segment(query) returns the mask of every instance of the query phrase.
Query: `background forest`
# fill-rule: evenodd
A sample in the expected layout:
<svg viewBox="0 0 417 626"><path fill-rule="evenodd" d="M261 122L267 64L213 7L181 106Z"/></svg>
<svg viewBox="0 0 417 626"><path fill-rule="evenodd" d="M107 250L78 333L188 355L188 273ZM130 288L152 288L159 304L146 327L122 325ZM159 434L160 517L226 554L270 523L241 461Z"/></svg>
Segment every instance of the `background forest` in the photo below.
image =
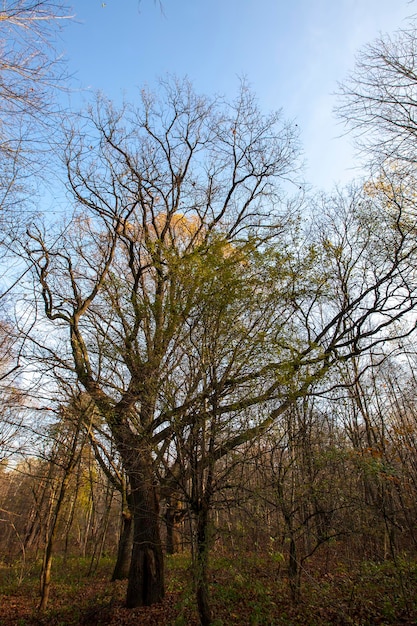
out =
<svg viewBox="0 0 417 626"><path fill-rule="evenodd" d="M416 376L417 274L416 146L417 122L417 33L413 19L393 36L382 36L361 51L351 75L338 87L337 113L360 150L363 177L331 192L312 192L304 177L299 129L283 112L264 112L246 79L241 80L233 98L199 94L188 79L170 75L141 90L138 99L119 104L98 93L82 112L63 107L58 95L72 86L57 47L57 30L73 17L70 9L52 0L5 0L0 11L2 54L0 61L0 244L2 252L0 290L0 624L335 624L416 624L417 615L417 381ZM43 210L52 197L65 211Z"/></svg>

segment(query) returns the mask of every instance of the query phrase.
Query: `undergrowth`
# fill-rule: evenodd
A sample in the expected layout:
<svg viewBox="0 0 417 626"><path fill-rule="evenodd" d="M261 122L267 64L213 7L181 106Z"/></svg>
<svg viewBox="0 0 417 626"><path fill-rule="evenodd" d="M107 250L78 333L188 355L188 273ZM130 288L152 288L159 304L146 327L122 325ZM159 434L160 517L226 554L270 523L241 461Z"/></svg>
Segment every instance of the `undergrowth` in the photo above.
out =
<svg viewBox="0 0 417 626"><path fill-rule="evenodd" d="M338 563L324 569L313 561L303 573L300 601L292 602L284 561L274 555L251 553L244 555L216 555L212 558L210 572L211 600L214 618L213 626L282 626L287 625L330 626L390 626L417 624L417 563L404 556L393 561L376 562ZM119 626L134 624L158 626L193 626L198 624L190 557L186 553L166 558L167 580L166 600L160 605L132 610L125 609L123 604L126 582L109 583L113 565L112 559L102 559L94 575L88 575L90 563L88 559L70 558L64 561L58 558L54 560L52 593L49 609L40 615L37 610L40 562L23 567L19 562L8 565L0 564L1 626L59 626L81 624L97 624Z"/></svg>

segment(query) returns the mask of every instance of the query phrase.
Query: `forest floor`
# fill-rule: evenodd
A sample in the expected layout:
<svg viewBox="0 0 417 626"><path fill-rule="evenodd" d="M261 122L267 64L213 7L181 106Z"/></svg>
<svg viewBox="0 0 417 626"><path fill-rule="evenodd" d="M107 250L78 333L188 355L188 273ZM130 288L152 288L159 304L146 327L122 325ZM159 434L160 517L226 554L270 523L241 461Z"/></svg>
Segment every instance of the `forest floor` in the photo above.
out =
<svg viewBox="0 0 417 626"><path fill-rule="evenodd" d="M277 555L260 556L255 554L248 554L243 557L213 556L210 577L210 587L215 626L270 626L277 625L338 626L417 625L417 564L401 559L396 562L358 563L355 567L337 564L330 569L321 562L311 563L303 573L301 596L298 602L292 602L283 564ZM95 573L88 575L89 562L79 559L55 560L49 607L44 613L37 612L39 565L0 565L0 626L62 626L66 625L147 626L194 626L198 624L188 557L184 554L167 558L167 593L164 602L155 606L131 610L124 608L123 602L126 586L125 582L109 583L112 563L109 559L104 559Z"/></svg>

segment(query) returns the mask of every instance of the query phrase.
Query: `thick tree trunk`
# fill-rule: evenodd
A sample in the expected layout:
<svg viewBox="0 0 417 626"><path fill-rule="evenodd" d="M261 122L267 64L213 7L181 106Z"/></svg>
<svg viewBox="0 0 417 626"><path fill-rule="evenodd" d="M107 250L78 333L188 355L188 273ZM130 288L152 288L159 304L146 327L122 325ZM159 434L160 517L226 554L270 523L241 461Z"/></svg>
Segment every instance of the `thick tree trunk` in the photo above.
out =
<svg viewBox="0 0 417 626"><path fill-rule="evenodd" d="M140 606L148 606L161 601L164 596L164 565L159 523L159 502L154 480L151 461L146 462L142 459L136 463L135 471L129 471L129 477L131 486L133 522L133 545L128 584L126 604L129 609Z"/></svg>
<svg viewBox="0 0 417 626"><path fill-rule="evenodd" d="M133 522L132 515L130 510L124 510L122 513L122 525L119 539L117 559L111 580L114 581L128 579L133 543Z"/></svg>

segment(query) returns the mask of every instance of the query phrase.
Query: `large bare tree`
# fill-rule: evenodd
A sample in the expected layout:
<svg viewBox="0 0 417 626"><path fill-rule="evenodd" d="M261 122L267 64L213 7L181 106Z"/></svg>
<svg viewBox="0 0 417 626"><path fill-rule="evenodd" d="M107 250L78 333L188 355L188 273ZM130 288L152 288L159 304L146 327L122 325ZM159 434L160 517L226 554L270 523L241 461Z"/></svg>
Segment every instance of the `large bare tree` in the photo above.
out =
<svg viewBox="0 0 417 626"><path fill-rule="evenodd" d="M349 130L353 131L358 145L379 169L383 167L388 168L391 175L395 172L404 176L405 172L415 175L416 153L415 142L417 131L416 107L417 103L417 32L414 18L406 27L391 35L383 35L363 48L358 55L355 67L351 74L340 86L340 98L337 112Z"/></svg>
<svg viewBox="0 0 417 626"><path fill-rule="evenodd" d="M50 93L58 87L63 88L64 69L59 55L54 46L56 31L70 15L66 4L52 0L4 0L0 12L0 29L2 36L2 53L0 63L0 108L2 116L2 124L0 138L0 146L3 153L15 152L22 149L22 140L26 143L31 131L31 120L35 117L46 122L46 112L53 111ZM25 131L24 137L21 130Z"/></svg>
<svg viewBox="0 0 417 626"><path fill-rule="evenodd" d="M133 501L134 543L127 595L128 606L154 603L164 596L163 560L159 530L159 510L155 454L163 438L158 432L168 424L161 414L165 404L160 392L176 364L175 351L189 331L187 323L204 295L204 267L214 245L226 259L243 238L268 237L282 220L282 193L279 182L293 174L299 145L292 127L282 122L280 114L262 115L251 92L243 85L235 102L229 103L197 96L188 83L173 80L161 84L162 100L144 90L139 110L127 105L121 112L102 100L91 114L89 129L70 134L66 156L69 185L78 214L54 245L40 229L31 228L30 256L36 268L46 316L56 329L69 331L71 356L62 351L61 365L71 368L108 423L129 477Z"/></svg>
<svg viewBox="0 0 417 626"><path fill-rule="evenodd" d="M205 526L213 492L212 477L216 461L266 431L298 398L308 394L336 363L371 349L375 352L394 336L410 334L415 326L412 313L417 293L411 262L415 253L415 239L398 218L398 206L388 209L378 193L359 192L327 198L317 208L317 224L297 240L296 221L290 221L281 184L294 176L299 143L291 125L283 123L280 114L262 115L251 92L243 85L234 103L198 96L187 81L162 81L159 96L143 90L140 108L128 105L119 110L101 98L80 127L69 132L66 156L69 190L74 202L74 216L55 233L50 223L31 227L26 251L34 267L35 291L44 308L31 344L43 355L45 367L81 384L108 425L129 478L134 524L134 540L126 603L130 607L157 602L164 596L163 556L159 528L159 481L179 487L182 472L195 478L189 498L200 534L199 549L204 567L206 545ZM200 590L203 614L206 609L204 584ZM162 460L166 470L160 475Z"/></svg>

